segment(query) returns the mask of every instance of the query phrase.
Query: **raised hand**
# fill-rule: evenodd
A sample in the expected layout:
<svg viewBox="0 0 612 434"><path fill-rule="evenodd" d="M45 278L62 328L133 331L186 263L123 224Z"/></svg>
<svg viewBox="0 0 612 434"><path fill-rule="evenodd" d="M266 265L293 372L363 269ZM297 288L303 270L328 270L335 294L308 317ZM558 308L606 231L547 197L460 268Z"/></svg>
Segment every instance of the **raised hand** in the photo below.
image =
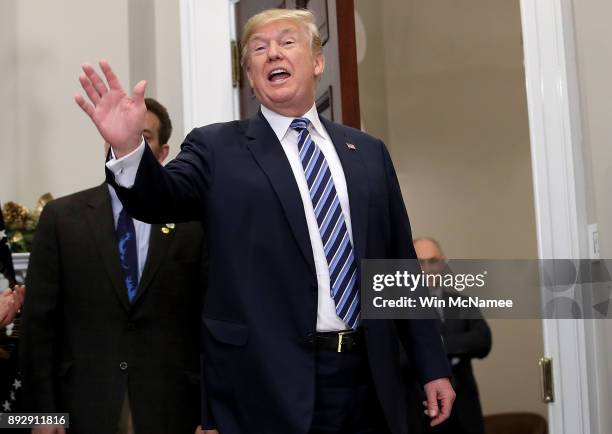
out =
<svg viewBox="0 0 612 434"><path fill-rule="evenodd" d="M82 64L84 74L80 75L79 80L89 100L80 95L75 95L75 101L91 119L105 141L111 144L116 157L120 158L137 148L141 143L146 111L144 100L146 81L139 81L132 90L132 96L127 95L123 89L117 77L106 60L100 60L99 64L106 80L105 83L90 64Z"/></svg>

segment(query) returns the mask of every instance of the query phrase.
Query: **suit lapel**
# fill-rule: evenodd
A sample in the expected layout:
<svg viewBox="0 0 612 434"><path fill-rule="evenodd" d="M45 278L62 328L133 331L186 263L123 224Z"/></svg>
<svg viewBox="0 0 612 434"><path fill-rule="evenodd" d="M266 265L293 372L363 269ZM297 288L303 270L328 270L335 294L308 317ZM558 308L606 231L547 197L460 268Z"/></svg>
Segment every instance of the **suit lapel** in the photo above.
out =
<svg viewBox="0 0 612 434"><path fill-rule="evenodd" d="M357 254L357 260L359 261L364 258L366 245L369 192L367 172L366 167L361 154L358 143L353 143L349 137L341 131L339 126L324 118L320 117L333 143L343 168L348 191L354 247Z"/></svg>
<svg viewBox="0 0 612 434"><path fill-rule="evenodd" d="M247 146L257 162L268 178L274 190L280 201L294 236L305 259L314 274L315 270L312 249L301 196L290 165L279 141L260 111L258 114L249 120L246 134L248 139Z"/></svg>
<svg viewBox="0 0 612 434"><path fill-rule="evenodd" d="M163 261L174 237L174 234L177 229L170 229L165 233L161 231L166 225L152 224L149 239L149 246L145 265L138 287L137 293L132 305L135 305L149 287L156 273Z"/></svg>
<svg viewBox="0 0 612 434"><path fill-rule="evenodd" d="M88 222L92 231L96 246L100 254L101 260L122 305L127 310L129 310L130 305L125 284L124 277L120 264L115 227L110 196L107 185L103 183L94 193L88 202L87 216Z"/></svg>

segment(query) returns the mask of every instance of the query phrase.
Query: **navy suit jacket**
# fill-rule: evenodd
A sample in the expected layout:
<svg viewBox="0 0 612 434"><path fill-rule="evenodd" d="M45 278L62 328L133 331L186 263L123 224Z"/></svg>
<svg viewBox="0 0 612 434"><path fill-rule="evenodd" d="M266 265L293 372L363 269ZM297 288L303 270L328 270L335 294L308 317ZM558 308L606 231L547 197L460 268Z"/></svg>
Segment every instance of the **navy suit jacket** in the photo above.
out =
<svg viewBox="0 0 612 434"><path fill-rule="evenodd" d="M130 189L119 188L107 170L108 181L115 185L119 196L131 215L143 221L155 222L201 220L207 233L209 253L209 282L202 315L202 376L206 406L203 423L218 426L220 434L306 434L310 427L314 404L315 378L315 338L317 313L317 278L302 200L292 170L280 143L262 113L251 118L194 129L186 138L178 156L164 168L159 165L147 147L139 166L134 186ZM321 119L334 144L345 173L348 190L355 252L358 258L416 258L410 227L397 179L388 151L381 141L357 130ZM420 383L451 376L437 321L364 320L362 324L374 383L389 427L394 434L407 433L398 357L398 337L412 356Z"/></svg>

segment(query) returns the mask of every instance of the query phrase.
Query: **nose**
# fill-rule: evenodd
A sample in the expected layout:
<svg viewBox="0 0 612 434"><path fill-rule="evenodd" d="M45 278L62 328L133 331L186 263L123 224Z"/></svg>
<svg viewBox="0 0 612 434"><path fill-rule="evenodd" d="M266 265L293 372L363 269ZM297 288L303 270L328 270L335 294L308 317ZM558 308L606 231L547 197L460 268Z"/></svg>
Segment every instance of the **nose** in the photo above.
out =
<svg viewBox="0 0 612 434"><path fill-rule="evenodd" d="M268 56L269 60L277 60L281 58L282 58L282 52L281 48L277 42L273 41L272 41L269 46L268 51Z"/></svg>

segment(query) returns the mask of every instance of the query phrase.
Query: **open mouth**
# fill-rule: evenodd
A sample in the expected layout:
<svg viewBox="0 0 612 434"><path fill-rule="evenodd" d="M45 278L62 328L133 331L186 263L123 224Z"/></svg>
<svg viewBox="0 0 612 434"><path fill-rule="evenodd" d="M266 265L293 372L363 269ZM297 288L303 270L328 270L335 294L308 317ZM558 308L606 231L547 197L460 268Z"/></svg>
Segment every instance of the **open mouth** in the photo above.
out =
<svg viewBox="0 0 612 434"><path fill-rule="evenodd" d="M273 70L268 74L268 80L272 82L278 82L283 81L289 78L291 75L286 69L282 68L277 68Z"/></svg>

